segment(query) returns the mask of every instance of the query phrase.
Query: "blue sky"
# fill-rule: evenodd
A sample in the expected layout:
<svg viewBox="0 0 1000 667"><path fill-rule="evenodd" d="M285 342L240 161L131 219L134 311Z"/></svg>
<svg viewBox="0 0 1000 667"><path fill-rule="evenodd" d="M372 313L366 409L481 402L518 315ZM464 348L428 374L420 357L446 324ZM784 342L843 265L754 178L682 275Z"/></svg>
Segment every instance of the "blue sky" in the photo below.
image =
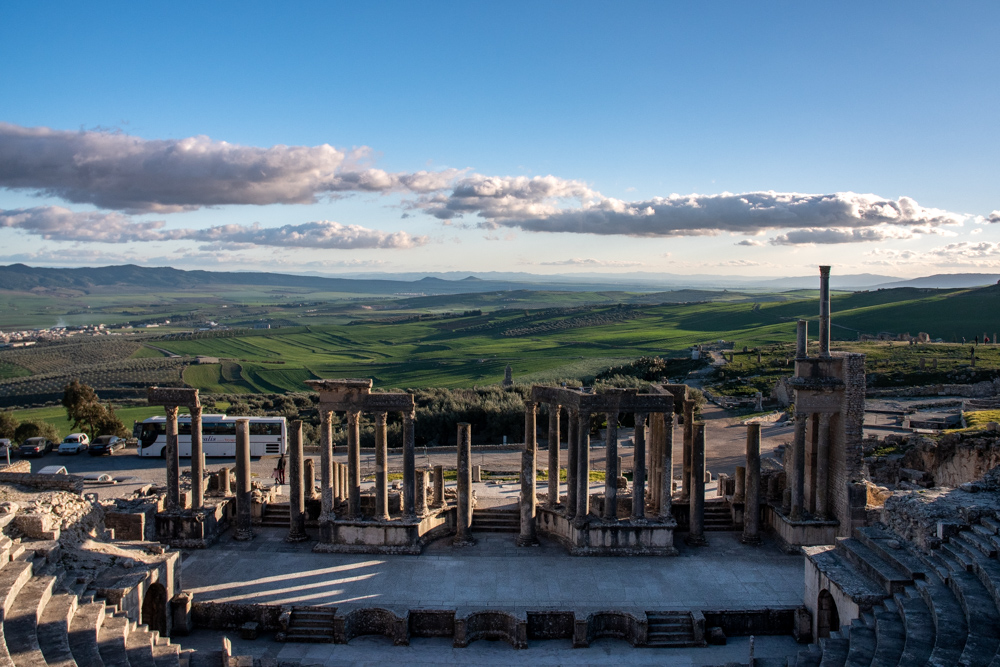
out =
<svg viewBox="0 0 1000 667"><path fill-rule="evenodd" d="M817 263L835 263L840 273L870 272L904 276L937 272L1000 271L1000 190L997 174L1000 60L995 48L1000 5L992 3L288 3L4 3L0 20L10 27L0 45L0 220L1 262L58 265L136 263L239 270L324 271L520 270L533 272L628 271L770 275L811 273Z"/></svg>

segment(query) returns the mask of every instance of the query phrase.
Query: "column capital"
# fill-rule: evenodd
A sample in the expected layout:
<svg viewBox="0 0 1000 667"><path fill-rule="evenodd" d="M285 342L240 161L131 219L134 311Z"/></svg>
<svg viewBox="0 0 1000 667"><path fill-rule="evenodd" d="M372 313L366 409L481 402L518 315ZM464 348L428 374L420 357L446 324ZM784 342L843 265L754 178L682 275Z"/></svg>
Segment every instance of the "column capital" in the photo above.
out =
<svg viewBox="0 0 1000 667"><path fill-rule="evenodd" d="M357 423L360 419L361 412L353 410L346 412L346 419L349 425L353 425Z"/></svg>
<svg viewBox="0 0 1000 667"><path fill-rule="evenodd" d="M177 418L176 417L178 413L179 407L175 405L169 405L164 407L167 419Z"/></svg>
<svg viewBox="0 0 1000 667"><path fill-rule="evenodd" d="M526 411L535 411L538 405L535 401L525 400L524 404Z"/></svg>
<svg viewBox="0 0 1000 667"><path fill-rule="evenodd" d="M374 416L375 416L375 421L378 426L385 426L387 422L387 412L376 412Z"/></svg>

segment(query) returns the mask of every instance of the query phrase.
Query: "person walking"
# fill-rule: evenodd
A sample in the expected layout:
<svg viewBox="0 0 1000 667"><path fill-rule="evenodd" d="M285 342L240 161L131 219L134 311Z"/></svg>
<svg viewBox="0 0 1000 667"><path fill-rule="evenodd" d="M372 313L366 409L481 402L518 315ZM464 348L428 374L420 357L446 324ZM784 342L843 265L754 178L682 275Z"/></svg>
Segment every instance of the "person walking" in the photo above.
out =
<svg viewBox="0 0 1000 667"><path fill-rule="evenodd" d="M285 468L286 464L285 460L285 456L283 453L279 458L276 469L276 480L279 485L285 485Z"/></svg>

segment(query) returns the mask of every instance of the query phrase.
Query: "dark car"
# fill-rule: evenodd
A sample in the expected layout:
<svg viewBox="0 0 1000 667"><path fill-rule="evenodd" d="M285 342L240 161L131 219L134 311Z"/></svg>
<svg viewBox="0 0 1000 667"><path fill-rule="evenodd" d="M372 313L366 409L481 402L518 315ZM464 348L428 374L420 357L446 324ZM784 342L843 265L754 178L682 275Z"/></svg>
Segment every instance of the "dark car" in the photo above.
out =
<svg viewBox="0 0 1000 667"><path fill-rule="evenodd" d="M43 437L32 437L26 439L19 447L19 454L24 457L35 456L42 456L52 451L55 444Z"/></svg>
<svg viewBox="0 0 1000 667"><path fill-rule="evenodd" d="M112 454L116 451L125 448L125 440L115 436L107 435L103 435L96 438L89 446L89 450L90 455L95 456L107 454Z"/></svg>

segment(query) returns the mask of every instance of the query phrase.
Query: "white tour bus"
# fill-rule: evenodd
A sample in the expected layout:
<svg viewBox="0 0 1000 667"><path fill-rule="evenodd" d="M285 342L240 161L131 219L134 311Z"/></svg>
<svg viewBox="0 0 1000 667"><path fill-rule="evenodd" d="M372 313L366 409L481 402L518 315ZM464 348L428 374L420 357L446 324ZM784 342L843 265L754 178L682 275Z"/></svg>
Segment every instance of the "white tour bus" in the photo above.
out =
<svg viewBox="0 0 1000 667"><path fill-rule="evenodd" d="M239 417L216 414L204 414L202 418L202 431L203 449L205 457L235 457L236 419L247 419L249 423L251 457L286 454L286 419L282 417ZM134 435L138 440L138 455L148 457L166 457L166 417L156 416L134 424ZM178 439L179 457L191 457L191 422L189 414L180 414L178 418Z"/></svg>

